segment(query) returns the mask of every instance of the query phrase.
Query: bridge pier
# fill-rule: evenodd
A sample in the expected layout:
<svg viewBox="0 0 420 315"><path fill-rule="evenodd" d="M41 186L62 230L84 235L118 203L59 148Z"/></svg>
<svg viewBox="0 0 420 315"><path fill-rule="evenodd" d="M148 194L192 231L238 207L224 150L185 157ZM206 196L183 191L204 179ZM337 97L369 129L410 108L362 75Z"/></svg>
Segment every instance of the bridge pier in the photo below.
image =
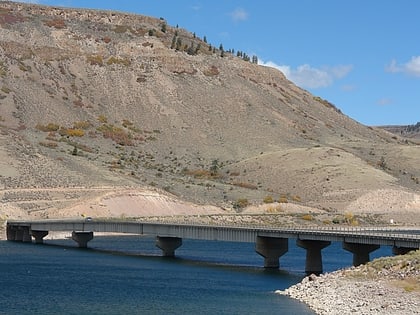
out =
<svg viewBox="0 0 420 315"><path fill-rule="evenodd" d="M358 266L362 264L365 264L370 261L370 253L380 248L380 245L370 244L359 244L355 243L343 242L342 244L342 248L352 253L353 253L353 266Z"/></svg>
<svg viewBox="0 0 420 315"><path fill-rule="evenodd" d="M288 239L286 238L264 237L262 236L257 236L255 249L257 253L264 257L264 268L279 268L279 257L285 254L288 250Z"/></svg>
<svg viewBox="0 0 420 315"><path fill-rule="evenodd" d="M331 241L306 240L297 239L297 246L306 249L306 253L305 272L308 274L321 274L323 271L322 259L322 255L321 250L331 244Z"/></svg>
<svg viewBox="0 0 420 315"><path fill-rule="evenodd" d="M31 231L32 237L36 238L35 239L35 243L38 244L43 244L43 238L48 235L49 232L48 231L38 230L33 230Z"/></svg>
<svg viewBox="0 0 420 315"><path fill-rule="evenodd" d="M417 250L420 248L411 248L403 247L393 246L392 251L393 254L396 255L404 255L411 251Z"/></svg>
<svg viewBox="0 0 420 315"><path fill-rule="evenodd" d="M7 228L7 239L9 240L23 242L30 242L32 241L30 233L30 227L28 226L19 226L17 227L13 227Z"/></svg>
<svg viewBox="0 0 420 315"><path fill-rule="evenodd" d="M6 232L8 242L9 241L15 241L16 239L16 229L17 229L16 227L7 225Z"/></svg>
<svg viewBox="0 0 420 315"><path fill-rule="evenodd" d="M162 250L163 256L168 257L174 257L175 255L175 250L181 246L182 244L182 238L176 237L169 237L157 236L156 239L156 246Z"/></svg>
<svg viewBox="0 0 420 315"><path fill-rule="evenodd" d="M32 238L30 232L30 228L29 226L27 227L23 227L22 230L23 228L23 233L22 242L32 242Z"/></svg>
<svg viewBox="0 0 420 315"><path fill-rule="evenodd" d="M93 239L93 232L83 232L85 231L79 232L73 231L72 234L72 239L78 243L78 247L81 248L87 248L87 243L91 240Z"/></svg>

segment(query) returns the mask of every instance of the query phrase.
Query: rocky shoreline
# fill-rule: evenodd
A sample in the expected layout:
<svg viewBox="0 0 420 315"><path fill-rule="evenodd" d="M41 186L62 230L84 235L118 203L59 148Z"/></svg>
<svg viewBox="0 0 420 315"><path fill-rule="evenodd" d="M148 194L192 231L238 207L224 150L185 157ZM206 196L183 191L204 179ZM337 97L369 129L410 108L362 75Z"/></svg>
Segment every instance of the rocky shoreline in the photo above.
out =
<svg viewBox="0 0 420 315"><path fill-rule="evenodd" d="M299 283L283 291L277 291L276 293L289 296L305 303L318 314L338 315L353 314L360 314L371 315L376 314L405 315L420 314L420 250L401 256L389 257L377 259L365 265L350 268L318 276L312 275L306 277Z"/></svg>

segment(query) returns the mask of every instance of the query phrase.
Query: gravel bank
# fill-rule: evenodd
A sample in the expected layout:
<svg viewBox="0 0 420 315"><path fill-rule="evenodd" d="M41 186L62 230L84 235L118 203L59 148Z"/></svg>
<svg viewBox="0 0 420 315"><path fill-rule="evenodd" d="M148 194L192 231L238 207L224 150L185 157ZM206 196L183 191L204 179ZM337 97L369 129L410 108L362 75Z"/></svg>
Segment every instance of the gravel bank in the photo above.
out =
<svg viewBox="0 0 420 315"><path fill-rule="evenodd" d="M319 276L311 275L303 279L301 283L295 285L283 291L277 291L277 293L289 296L307 304L318 314L338 315L353 314L364 314L369 315L374 314L405 315L420 314L420 250L406 255L377 259L365 265L337 271Z"/></svg>

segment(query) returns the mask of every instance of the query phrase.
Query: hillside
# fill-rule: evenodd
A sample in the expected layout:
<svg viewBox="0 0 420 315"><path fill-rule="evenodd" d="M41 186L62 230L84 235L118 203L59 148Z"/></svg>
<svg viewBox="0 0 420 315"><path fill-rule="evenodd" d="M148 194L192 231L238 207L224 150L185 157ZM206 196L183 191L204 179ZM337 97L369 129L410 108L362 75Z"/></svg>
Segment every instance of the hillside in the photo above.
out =
<svg viewBox="0 0 420 315"><path fill-rule="evenodd" d="M400 125L390 126L382 126L379 128L381 128L387 131L406 138L413 139L418 141L420 138L420 122L415 123L417 124L409 125L404 125L398 126Z"/></svg>
<svg viewBox="0 0 420 315"><path fill-rule="evenodd" d="M1 216L28 216L47 217L69 215L142 215L145 206L156 215L184 213L241 213L249 203L256 212L271 210L257 208L268 201L280 201L275 211L296 206L299 213L318 209L331 213L385 213L384 219L395 216L395 211L409 212L408 223L420 212L419 179L420 148L417 144L378 128L364 126L346 116L336 106L297 87L275 69L260 66L214 48L188 31L167 25L165 20L117 12L68 9L0 1L0 180ZM184 211L169 213L162 211L175 203ZM122 196L125 203L113 202Z"/></svg>

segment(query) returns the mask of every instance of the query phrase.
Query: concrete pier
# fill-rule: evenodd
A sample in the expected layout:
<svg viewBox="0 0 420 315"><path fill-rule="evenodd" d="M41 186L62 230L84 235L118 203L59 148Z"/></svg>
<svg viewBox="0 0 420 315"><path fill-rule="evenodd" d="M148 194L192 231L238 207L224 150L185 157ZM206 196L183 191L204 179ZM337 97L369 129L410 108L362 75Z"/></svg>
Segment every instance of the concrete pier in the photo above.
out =
<svg viewBox="0 0 420 315"><path fill-rule="evenodd" d="M321 250L332 243L329 241L307 240L303 240L299 239L297 241L297 245L302 248L306 249L306 255L305 272L308 274L320 274L323 272L322 257Z"/></svg>
<svg viewBox="0 0 420 315"><path fill-rule="evenodd" d="M93 239L93 232L79 232L73 231L72 234L72 239L78 243L78 247L81 248L87 248L87 243L91 240Z"/></svg>
<svg viewBox="0 0 420 315"><path fill-rule="evenodd" d="M22 241L25 242L32 242L32 238L30 232L30 228L28 227L24 227L23 230Z"/></svg>
<svg viewBox="0 0 420 315"><path fill-rule="evenodd" d="M15 241L16 231L17 227L11 226L8 225L6 229L6 234L8 242L9 241Z"/></svg>
<svg viewBox="0 0 420 315"><path fill-rule="evenodd" d="M288 251L288 238L279 238L269 237L257 236L255 249L257 253L264 257L264 268L279 268L280 264L279 263L279 258L283 255Z"/></svg>
<svg viewBox="0 0 420 315"><path fill-rule="evenodd" d="M353 253L353 266L358 266L362 264L364 264L370 261L370 253L380 248L380 246L379 245L369 244L362 244L343 242L342 244L342 248L352 253Z"/></svg>
<svg viewBox="0 0 420 315"><path fill-rule="evenodd" d="M34 237L36 245L37 244L43 244L43 238L48 235L49 232L47 231L37 230L33 230L31 231L32 237Z"/></svg>
<svg viewBox="0 0 420 315"><path fill-rule="evenodd" d="M162 250L163 256L168 257L174 257L175 255L175 250L181 246L182 244L182 238L176 237L167 237L157 236L156 239L156 246Z"/></svg>

